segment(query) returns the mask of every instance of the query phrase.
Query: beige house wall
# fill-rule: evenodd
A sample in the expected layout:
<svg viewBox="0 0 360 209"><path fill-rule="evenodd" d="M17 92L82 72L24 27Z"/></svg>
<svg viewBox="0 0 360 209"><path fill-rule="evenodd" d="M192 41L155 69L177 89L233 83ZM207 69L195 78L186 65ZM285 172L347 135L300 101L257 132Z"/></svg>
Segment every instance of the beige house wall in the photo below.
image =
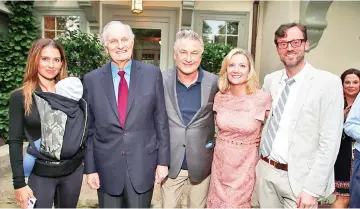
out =
<svg viewBox="0 0 360 209"><path fill-rule="evenodd" d="M274 33L279 26L284 23L289 22L295 21L299 21L300 3L299 1L267 1L262 4L263 9L262 14L262 25L259 25L259 33L257 45L260 45L260 52L256 53L260 56L256 57L258 65L256 66L259 73L260 83L263 84L263 79L265 75L275 71L283 68L283 65L280 60L277 53L274 43Z"/></svg>
<svg viewBox="0 0 360 209"><path fill-rule="evenodd" d="M179 14L178 20L180 20L178 23L177 28L181 28L181 15L182 1L157 1L143 0L143 9L145 12L146 8L179 8L180 11ZM103 10L102 5L111 4L111 5L115 5L128 6L131 11L131 1L100 1L100 17L99 24L100 32L104 25L103 14Z"/></svg>
<svg viewBox="0 0 360 209"><path fill-rule="evenodd" d="M360 68L360 6L360 2L354 1L334 1L331 5L328 11L327 16L328 25L323 34L317 46L305 55L305 59L310 62L313 66L333 73L339 75L345 70L349 68ZM275 31L280 24L293 21L299 21L300 5L298 1L268 1L263 3L262 17L260 21L263 23L259 25L259 36L257 42L258 48L262 48L256 57L261 59L256 61L257 67L260 71L260 82L263 83L263 79L265 75L283 68L283 66L277 54L273 40Z"/></svg>
<svg viewBox="0 0 360 209"><path fill-rule="evenodd" d="M180 1L161 1L147 0L143 0L143 6L145 7L149 6L154 7L172 7L181 8L182 6L182 2ZM131 5L130 3L129 5Z"/></svg>
<svg viewBox="0 0 360 209"><path fill-rule="evenodd" d="M160 0L153 1L155 0L143 0L143 6L151 6L174 7L181 7L182 3L182 1L178 0L170 1L162 0L158 1ZM131 1L120 0L116 1L111 0L109 1L101 1L102 4L110 4L123 5L127 5L131 7Z"/></svg>
<svg viewBox="0 0 360 209"><path fill-rule="evenodd" d="M68 7L79 8L78 2L76 1L35 1L34 3L34 7L50 7L51 9L65 7L70 8Z"/></svg>
<svg viewBox="0 0 360 209"><path fill-rule="evenodd" d="M309 52L306 56L307 60L316 67L333 73L340 76L342 72L349 68L355 68L360 69L360 2L358 1L347 2L343 1L334 1L328 10L327 17L328 25L323 34L317 47Z"/></svg>

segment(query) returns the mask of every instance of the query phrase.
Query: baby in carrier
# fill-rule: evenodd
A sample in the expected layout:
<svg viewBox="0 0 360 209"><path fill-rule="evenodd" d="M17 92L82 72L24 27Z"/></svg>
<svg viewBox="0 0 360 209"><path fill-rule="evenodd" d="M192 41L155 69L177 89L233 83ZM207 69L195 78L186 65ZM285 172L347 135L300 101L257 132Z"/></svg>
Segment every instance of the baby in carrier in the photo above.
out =
<svg viewBox="0 0 360 209"><path fill-rule="evenodd" d="M53 163L70 157L75 154L82 144L84 138L84 134L80 133L81 131L85 132L86 126L86 111L79 111L80 107L79 102L83 95L83 87L79 78L75 77L68 77L56 83L55 88L57 92L54 93L63 97L57 97L51 98L51 97L50 93L39 93L35 98L41 119L42 138L35 141L29 145L30 150L35 148L37 151L30 154L26 151L23 162L24 173L27 178L32 171L37 158L36 156L42 155L46 158L51 159ZM70 126L74 126L78 128L70 131L76 136L83 136L79 144L79 139L70 143L65 143L64 139L66 135L65 133L65 127L69 130ZM67 147L73 147L73 149L68 150L68 153L62 151L64 145ZM50 99L47 99L47 96L50 95ZM48 101L50 105L47 104Z"/></svg>

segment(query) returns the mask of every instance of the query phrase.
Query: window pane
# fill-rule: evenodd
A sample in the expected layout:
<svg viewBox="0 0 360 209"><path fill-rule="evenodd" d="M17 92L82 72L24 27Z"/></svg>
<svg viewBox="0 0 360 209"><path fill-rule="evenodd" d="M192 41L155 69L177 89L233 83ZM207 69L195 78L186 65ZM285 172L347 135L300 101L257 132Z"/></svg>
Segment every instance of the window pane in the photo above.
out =
<svg viewBox="0 0 360 209"><path fill-rule="evenodd" d="M223 22L223 24L218 25L218 34L226 34L226 22Z"/></svg>
<svg viewBox="0 0 360 209"><path fill-rule="evenodd" d="M58 37L65 33L65 31L56 31L56 37Z"/></svg>
<svg viewBox="0 0 360 209"><path fill-rule="evenodd" d="M65 30L66 28L66 21L67 23L66 17L56 17L57 27L56 29L59 30Z"/></svg>
<svg viewBox="0 0 360 209"><path fill-rule="evenodd" d="M221 34L225 34L225 29L226 23L225 21L211 20L203 20L203 34L210 34L215 35L220 33Z"/></svg>
<svg viewBox="0 0 360 209"><path fill-rule="evenodd" d="M218 43L225 44L225 35L215 35L215 38L214 43Z"/></svg>
<svg viewBox="0 0 360 209"><path fill-rule="evenodd" d="M227 44L234 46L232 47L237 47L237 41L238 37L236 36L227 36Z"/></svg>
<svg viewBox="0 0 360 209"><path fill-rule="evenodd" d="M55 31L45 31L45 38L55 38Z"/></svg>
<svg viewBox="0 0 360 209"><path fill-rule="evenodd" d="M55 30L55 17L51 16L44 16L44 29L48 29Z"/></svg>
<svg viewBox="0 0 360 209"><path fill-rule="evenodd" d="M227 25L227 34L236 35L238 35L238 24L240 23L236 22L228 22Z"/></svg>
<svg viewBox="0 0 360 209"><path fill-rule="evenodd" d="M205 34L211 34L212 33L212 29L211 26L210 26L208 21L206 20L204 21L203 22L203 26L202 33Z"/></svg>
<svg viewBox="0 0 360 209"><path fill-rule="evenodd" d="M80 17L78 16L70 16L66 17L66 28L69 30L75 30L80 29Z"/></svg>
<svg viewBox="0 0 360 209"><path fill-rule="evenodd" d="M203 38L203 42L206 43L213 43L214 39L213 41L214 37L211 35L206 35L204 34L202 38Z"/></svg>

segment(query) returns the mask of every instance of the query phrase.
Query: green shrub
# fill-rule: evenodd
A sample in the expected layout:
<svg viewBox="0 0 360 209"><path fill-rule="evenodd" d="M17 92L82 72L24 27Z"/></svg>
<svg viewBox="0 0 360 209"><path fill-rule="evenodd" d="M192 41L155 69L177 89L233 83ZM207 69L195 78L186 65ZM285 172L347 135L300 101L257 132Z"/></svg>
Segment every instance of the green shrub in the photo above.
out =
<svg viewBox="0 0 360 209"><path fill-rule="evenodd" d="M56 40L63 46L68 63L68 75L75 76L81 78L88 72L101 66L106 63L109 59L105 52L103 47L95 34L89 34L81 32L78 30L73 31L67 31L64 35L60 37Z"/></svg>
<svg viewBox="0 0 360 209"><path fill-rule="evenodd" d="M224 58L233 47L230 45L220 44L216 44L206 43L204 47L204 51L202 57L201 67L205 70L213 73L218 74L219 71L221 67L222 62Z"/></svg>
<svg viewBox="0 0 360 209"><path fill-rule="evenodd" d="M28 52L31 45L37 38L38 30L36 26L36 20L33 14L34 1L8 1L4 3L13 14L9 14L9 32L5 35L0 33L0 108L0 139L7 139L8 133L8 108L9 96L12 91L20 86L22 82Z"/></svg>

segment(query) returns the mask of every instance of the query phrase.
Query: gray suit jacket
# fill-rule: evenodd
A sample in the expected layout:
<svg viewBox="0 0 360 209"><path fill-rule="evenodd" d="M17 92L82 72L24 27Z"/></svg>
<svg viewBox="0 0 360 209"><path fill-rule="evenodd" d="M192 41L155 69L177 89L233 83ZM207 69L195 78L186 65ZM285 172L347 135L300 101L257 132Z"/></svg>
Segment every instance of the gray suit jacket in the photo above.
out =
<svg viewBox="0 0 360 209"><path fill-rule="evenodd" d="M339 149L343 126L343 112L344 102L342 90L342 86L340 78L330 73L316 69L308 64L309 68L306 72L304 81L297 96L297 100L295 104L292 108L292 125L289 132L290 133L288 151L288 172L289 180L292 190L296 196L304 189L320 196L326 197L334 191L334 165ZM271 94L274 99L279 88L281 77L284 71L282 70L267 75L264 80L263 90ZM265 125L262 138L266 132L269 120L272 115L271 111L269 117Z"/></svg>
<svg viewBox="0 0 360 209"><path fill-rule="evenodd" d="M214 97L218 90L217 84L218 76L205 71L201 83L201 107L186 127L185 127L178 104L176 90L176 84L177 80L176 73L176 68L174 68L163 72L164 89L166 107L169 121L170 139L170 163L169 178L176 178L180 171L184 157L184 156L186 150L186 155L189 175L190 179L195 182L200 182L210 175L213 156L213 149L209 149L205 148L206 143L214 138L215 130L213 108Z"/></svg>

